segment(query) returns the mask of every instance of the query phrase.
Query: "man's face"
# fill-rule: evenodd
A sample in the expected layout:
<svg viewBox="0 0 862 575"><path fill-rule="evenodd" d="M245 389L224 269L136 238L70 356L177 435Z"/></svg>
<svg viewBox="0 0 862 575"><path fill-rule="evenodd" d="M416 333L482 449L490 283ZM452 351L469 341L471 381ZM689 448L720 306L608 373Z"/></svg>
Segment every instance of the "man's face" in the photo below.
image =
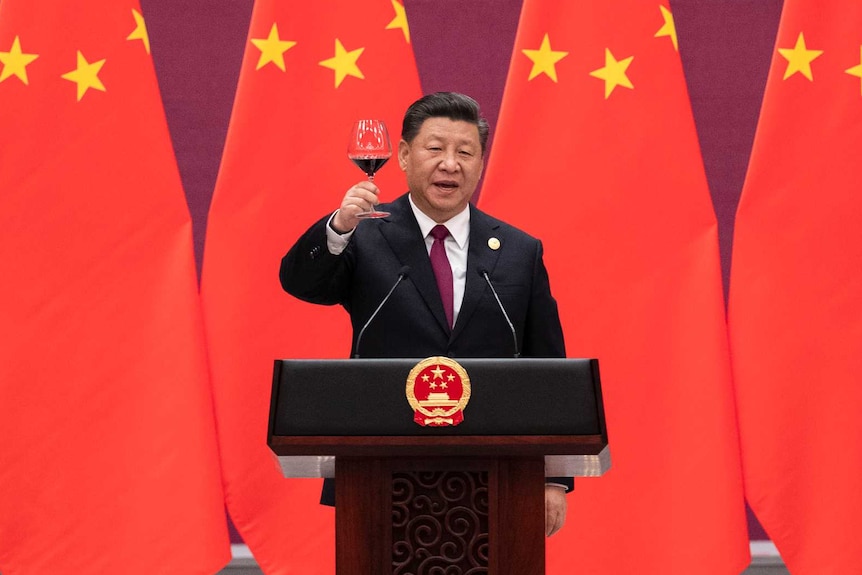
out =
<svg viewBox="0 0 862 575"><path fill-rule="evenodd" d="M476 188L483 169L482 151L477 126L466 121L454 121L447 118L432 117L425 120L416 136L410 144L401 139L398 152L400 168L406 173L408 186L414 202L426 214L437 222L444 222L460 212L466 207Z"/></svg>

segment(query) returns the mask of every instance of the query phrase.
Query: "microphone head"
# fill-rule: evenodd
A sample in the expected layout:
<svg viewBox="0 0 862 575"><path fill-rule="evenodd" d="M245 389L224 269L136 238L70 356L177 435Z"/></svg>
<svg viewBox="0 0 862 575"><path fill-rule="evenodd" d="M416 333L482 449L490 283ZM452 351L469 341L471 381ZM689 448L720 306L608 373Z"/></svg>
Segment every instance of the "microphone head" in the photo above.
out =
<svg viewBox="0 0 862 575"><path fill-rule="evenodd" d="M484 278L489 274L488 270L484 267L480 267L477 271L480 276Z"/></svg>
<svg viewBox="0 0 862 575"><path fill-rule="evenodd" d="M411 270L411 268L409 265L405 265L400 268L398 275L399 276L403 278L408 276Z"/></svg>

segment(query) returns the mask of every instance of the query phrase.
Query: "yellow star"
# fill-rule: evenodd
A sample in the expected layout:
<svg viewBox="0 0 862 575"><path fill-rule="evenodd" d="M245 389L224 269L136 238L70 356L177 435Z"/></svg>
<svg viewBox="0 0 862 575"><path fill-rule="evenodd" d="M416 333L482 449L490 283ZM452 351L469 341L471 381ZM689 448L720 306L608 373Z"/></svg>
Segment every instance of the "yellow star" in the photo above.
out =
<svg viewBox="0 0 862 575"><path fill-rule="evenodd" d="M21 48L19 36L15 36L11 48L9 52L0 52L0 61L3 65L3 69L0 73L0 83L13 75L19 78L25 85L29 85L26 67L40 56L39 55L23 53Z"/></svg>
<svg viewBox="0 0 862 575"><path fill-rule="evenodd" d="M818 57L823 54L823 50L808 50L805 44L803 33L800 32L797 39L796 44L793 49L778 49L779 53L789 62L783 78L785 80L797 72L803 74L809 81L813 81L813 77L811 67L811 62Z"/></svg>
<svg viewBox="0 0 862 575"><path fill-rule="evenodd" d="M403 5L396 0L391 0L392 6L395 12L395 17L386 27L387 30L392 29L402 29L406 42L410 44L409 28L405 9Z"/></svg>
<svg viewBox="0 0 862 575"><path fill-rule="evenodd" d="M132 12L136 25L135 29L127 36L126 40L142 40L147 54L150 54L150 43L144 19L141 13L132 8Z"/></svg>
<svg viewBox="0 0 862 575"><path fill-rule="evenodd" d="M608 99L615 87L620 85L633 90L633 86L626 74L626 70L633 60L633 56L619 61L615 59L610 50L606 48L605 53L605 66L590 73L591 76L601 79L605 81L605 99Z"/></svg>
<svg viewBox="0 0 862 575"><path fill-rule="evenodd" d="M93 88L104 92L106 89L98 77L100 71L106 60L105 59L92 63L88 62L80 51L77 51L77 65L76 69L61 76L62 78L77 83L77 100L80 101L89 88Z"/></svg>
<svg viewBox="0 0 862 575"><path fill-rule="evenodd" d="M434 379L440 378L442 379L444 371L438 364L431 372L434 376Z"/></svg>
<svg viewBox="0 0 862 575"><path fill-rule="evenodd" d="M296 41L286 41L280 39L278 31L277 24L274 22L266 39L250 39L251 43L261 51L256 70L260 70L262 67L271 62L281 70L285 71L284 53L291 48L296 45Z"/></svg>
<svg viewBox="0 0 862 575"><path fill-rule="evenodd" d="M360 48L347 52L339 39L335 39L335 56L329 59L319 62L319 65L331 69L335 71L335 88L339 87L342 82L348 75L363 79L364 77L356 62L364 50L364 48Z"/></svg>
<svg viewBox="0 0 862 575"><path fill-rule="evenodd" d="M664 21L663 25L655 35L656 38L660 37L669 36L671 39L675 50L678 51L678 40L672 13L666 7L659 5Z"/></svg>
<svg viewBox="0 0 862 575"><path fill-rule="evenodd" d="M862 80L862 46L860 46L860 64L850 68L845 71L847 74L858 77Z"/></svg>
<svg viewBox="0 0 862 575"><path fill-rule="evenodd" d="M555 64L568 55L568 52L560 51L553 51L550 46L549 35L546 33L538 50L533 50L523 49L522 52L534 63L527 81L530 81L540 74L544 73L555 82L557 82L557 77Z"/></svg>

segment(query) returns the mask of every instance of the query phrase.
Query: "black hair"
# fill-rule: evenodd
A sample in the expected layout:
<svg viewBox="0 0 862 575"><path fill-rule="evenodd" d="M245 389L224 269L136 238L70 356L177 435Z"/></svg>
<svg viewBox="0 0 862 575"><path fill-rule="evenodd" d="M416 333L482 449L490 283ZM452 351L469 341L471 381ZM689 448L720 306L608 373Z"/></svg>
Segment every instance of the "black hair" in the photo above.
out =
<svg viewBox="0 0 862 575"><path fill-rule="evenodd" d="M416 137L425 121L430 118L439 117L447 118L454 121L464 121L477 126L483 155L489 132L489 124L481 115L478 103L472 98L463 94L452 92L437 92L425 96L413 103L406 111L403 119L401 136L408 144Z"/></svg>

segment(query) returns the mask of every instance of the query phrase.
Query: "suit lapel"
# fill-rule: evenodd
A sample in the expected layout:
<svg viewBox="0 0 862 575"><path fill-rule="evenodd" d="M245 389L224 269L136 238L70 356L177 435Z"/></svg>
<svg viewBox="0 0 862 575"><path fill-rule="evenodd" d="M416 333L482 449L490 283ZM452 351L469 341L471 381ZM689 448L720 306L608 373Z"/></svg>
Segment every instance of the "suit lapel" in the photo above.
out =
<svg viewBox="0 0 862 575"><path fill-rule="evenodd" d="M406 193L390 205L391 215L383 220L379 230L402 265L410 266L409 279L413 283L441 328L448 334L450 330L447 324L445 313L423 237L410 207Z"/></svg>
<svg viewBox="0 0 862 575"><path fill-rule="evenodd" d="M499 249L492 249L489 245L489 240L495 237L499 225L488 216L471 205L469 245L468 250L466 282L464 296L459 314L450 341L454 341L460 334L470 320L485 292L488 288L486 280L480 274L480 270L486 270L491 275L499 257Z"/></svg>

